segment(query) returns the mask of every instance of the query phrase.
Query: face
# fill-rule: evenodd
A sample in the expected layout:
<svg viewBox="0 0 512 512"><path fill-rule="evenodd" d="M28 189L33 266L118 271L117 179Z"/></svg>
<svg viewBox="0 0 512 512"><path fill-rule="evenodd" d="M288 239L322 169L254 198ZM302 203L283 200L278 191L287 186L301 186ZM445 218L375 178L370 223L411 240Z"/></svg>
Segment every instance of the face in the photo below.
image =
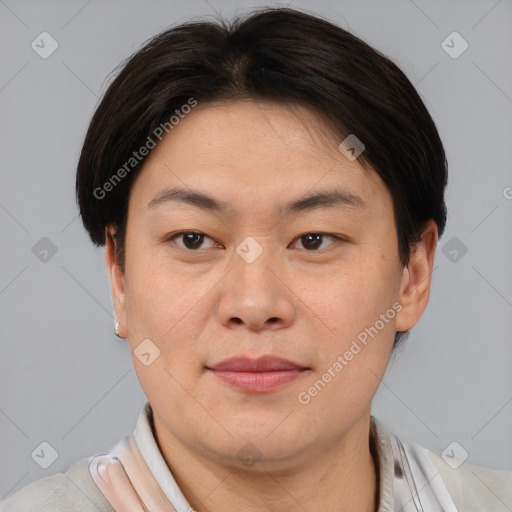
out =
<svg viewBox="0 0 512 512"><path fill-rule="evenodd" d="M181 446L198 455L236 465L246 449L262 454L264 463L273 468L328 449L369 420L371 402L389 361L395 333L412 328L428 302L431 268L437 237L436 225L431 222L407 269L400 268L392 198L378 175L338 151L339 140L312 114L301 108L262 102L236 102L229 104L199 105L154 148L132 186L127 221L125 273L121 273L115 262L110 241L106 250L117 319L128 338L139 380L155 414L155 427L160 442Z"/></svg>

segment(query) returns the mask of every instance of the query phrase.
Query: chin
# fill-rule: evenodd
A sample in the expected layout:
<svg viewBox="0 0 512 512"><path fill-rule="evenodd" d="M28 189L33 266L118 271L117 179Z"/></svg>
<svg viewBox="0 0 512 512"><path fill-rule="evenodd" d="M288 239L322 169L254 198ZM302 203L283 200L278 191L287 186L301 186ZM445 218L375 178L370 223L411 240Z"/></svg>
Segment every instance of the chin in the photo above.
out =
<svg viewBox="0 0 512 512"><path fill-rule="evenodd" d="M245 470L253 472L282 471L286 471L297 466L297 457L301 458L304 457L306 447L301 445L300 438L275 441L270 441L260 434L256 435L247 434L242 438L235 438L227 445L220 446L217 444L207 447L210 457L227 466L241 470Z"/></svg>

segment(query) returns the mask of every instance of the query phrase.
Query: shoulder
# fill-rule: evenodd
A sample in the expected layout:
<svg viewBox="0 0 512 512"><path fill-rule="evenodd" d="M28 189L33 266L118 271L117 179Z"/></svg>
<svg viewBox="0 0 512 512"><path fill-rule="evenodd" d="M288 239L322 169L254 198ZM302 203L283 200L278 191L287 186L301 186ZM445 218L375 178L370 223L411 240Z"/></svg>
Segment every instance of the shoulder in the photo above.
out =
<svg viewBox="0 0 512 512"><path fill-rule="evenodd" d="M495 512L510 512L512 508L512 472L508 471L493 469L482 466L475 465L465 462L459 465L455 464L449 465L438 452L426 447L422 447L439 473L448 491L458 509L465 512L480 512L488 510Z"/></svg>
<svg viewBox="0 0 512 512"><path fill-rule="evenodd" d="M115 512L89 475L88 467L90 457L81 459L72 464L67 471L50 475L39 479L27 485L0 503L0 512L68 512L72 511L95 512Z"/></svg>

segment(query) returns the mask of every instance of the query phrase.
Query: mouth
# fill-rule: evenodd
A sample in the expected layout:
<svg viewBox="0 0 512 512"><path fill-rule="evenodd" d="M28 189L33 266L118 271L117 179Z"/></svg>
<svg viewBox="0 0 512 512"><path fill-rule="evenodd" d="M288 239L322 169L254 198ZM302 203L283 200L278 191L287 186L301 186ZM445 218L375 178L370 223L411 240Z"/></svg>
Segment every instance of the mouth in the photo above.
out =
<svg viewBox="0 0 512 512"><path fill-rule="evenodd" d="M236 357L225 360L206 369L212 373L217 378L231 386L235 387L245 392L254 393L262 393L276 390L293 381L300 377L310 369L299 364L285 359L273 356L263 356L258 358L242 357Z"/></svg>

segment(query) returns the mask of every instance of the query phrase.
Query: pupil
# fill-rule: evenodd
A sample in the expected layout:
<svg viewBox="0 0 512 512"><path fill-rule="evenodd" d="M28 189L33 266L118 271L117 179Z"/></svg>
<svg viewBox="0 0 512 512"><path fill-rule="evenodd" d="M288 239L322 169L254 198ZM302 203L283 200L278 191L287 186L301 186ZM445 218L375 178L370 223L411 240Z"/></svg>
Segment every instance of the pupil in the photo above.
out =
<svg viewBox="0 0 512 512"><path fill-rule="evenodd" d="M302 238L306 240L312 240L310 239L316 238L316 241L313 242L313 244L311 244L307 242L305 245L310 248L315 248L322 244L320 243L319 243L322 236L323 235L317 234L309 234L311 235L306 235Z"/></svg>
<svg viewBox="0 0 512 512"><path fill-rule="evenodd" d="M202 242L203 235L196 233L187 233L185 237L185 244L188 245L196 246L201 244Z"/></svg>

